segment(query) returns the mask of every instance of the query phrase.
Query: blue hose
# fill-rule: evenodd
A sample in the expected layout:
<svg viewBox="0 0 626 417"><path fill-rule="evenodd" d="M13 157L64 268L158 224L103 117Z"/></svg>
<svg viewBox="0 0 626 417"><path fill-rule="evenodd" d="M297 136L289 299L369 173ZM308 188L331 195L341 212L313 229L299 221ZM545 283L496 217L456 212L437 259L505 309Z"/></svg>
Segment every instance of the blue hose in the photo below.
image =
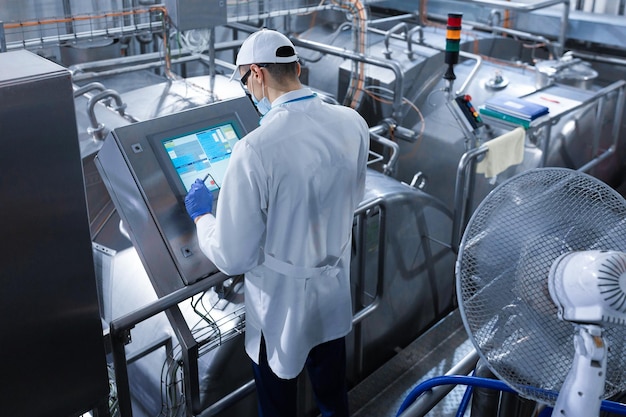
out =
<svg viewBox="0 0 626 417"><path fill-rule="evenodd" d="M510 386L499 380L472 376L458 375L449 375L432 378L421 383L411 390L402 403L396 415L398 417L420 396L425 392L437 386L444 385L466 385L516 393ZM601 402L601 410L626 416L626 405L621 403L605 400ZM537 391L545 391L538 388ZM556 399L556 394L553 395Z"/></svg>
<svg viewBox="0 0 626 417"><path fill-rule="evenodd" d="M465 414L468 405L472 397L473 393L473 386L469 385L468 385L464 393L463 397L459 406L455 417L463 417Z"/></svg>
<svg viewBox="0 0 626 417"><path fill-rule="evenodd" d="M396 417L400 416L415 400L425 392L437 386L444 385L456 385L460 384L494 389L502 391L507 391L515 393L516 392L502 381L472 376L456 375L449 375L432 378L421 383L411 390L401 405Z"/></svg>

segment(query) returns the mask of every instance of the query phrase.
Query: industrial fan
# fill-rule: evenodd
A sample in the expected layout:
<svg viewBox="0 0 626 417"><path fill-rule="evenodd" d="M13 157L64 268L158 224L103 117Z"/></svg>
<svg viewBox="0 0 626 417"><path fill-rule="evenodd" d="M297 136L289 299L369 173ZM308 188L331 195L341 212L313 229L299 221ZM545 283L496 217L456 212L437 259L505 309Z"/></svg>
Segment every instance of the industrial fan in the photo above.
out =
<svg viewBox="0 0 626 417"><path fill-rule="evenodd" d="M499 185L483 200L470 219L461 241L456 267L457 285L460 313L472 343L495 375L524 397L554 407L553 416L599 416L601 400L622 392L626 384L626 201L610 187L589 175L563 168L542 168L524 172Z"/></svg>

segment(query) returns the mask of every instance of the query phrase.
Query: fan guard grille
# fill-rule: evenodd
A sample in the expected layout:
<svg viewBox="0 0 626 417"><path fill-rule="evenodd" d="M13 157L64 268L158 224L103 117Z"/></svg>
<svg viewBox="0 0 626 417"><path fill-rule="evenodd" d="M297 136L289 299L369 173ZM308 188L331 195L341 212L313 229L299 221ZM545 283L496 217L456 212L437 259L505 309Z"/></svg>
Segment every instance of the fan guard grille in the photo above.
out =
<svg viewBox="0 0 626 417"><path fill-rule="evenodd" d="M457 289L460 311L467 331L480 356L486 361L496 376L508 384L524 397L552 405L571 366L574 355L573 336L576 330L571 323L560 321L548 291L548 275L552 262L561 254L572 251L597 249L626 251L626 202L619 194L602 182L588 175L562 168L543 168L527 171L514 177L495 188L478 207L469 222L462 239L456 265ZM604 399L624 390L626 379L626 328L606 326L605 335L609 349Z"/></svg>

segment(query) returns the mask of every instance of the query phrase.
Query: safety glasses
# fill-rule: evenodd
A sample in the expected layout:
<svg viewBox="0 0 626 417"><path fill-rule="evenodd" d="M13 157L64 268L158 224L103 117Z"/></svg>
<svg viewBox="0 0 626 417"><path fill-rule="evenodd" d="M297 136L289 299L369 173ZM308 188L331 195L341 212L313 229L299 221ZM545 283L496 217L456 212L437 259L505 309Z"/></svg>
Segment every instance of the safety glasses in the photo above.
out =
<svg viewBox="0 0 626 417"><path fill-rule="evenodd" d="M251 74L251 68L249 68L247 72L242 76L240 80L241 84L245 91L246 89L247 91L247 81ZM255 64L260 68L265 68L270 64Z"/></svg>

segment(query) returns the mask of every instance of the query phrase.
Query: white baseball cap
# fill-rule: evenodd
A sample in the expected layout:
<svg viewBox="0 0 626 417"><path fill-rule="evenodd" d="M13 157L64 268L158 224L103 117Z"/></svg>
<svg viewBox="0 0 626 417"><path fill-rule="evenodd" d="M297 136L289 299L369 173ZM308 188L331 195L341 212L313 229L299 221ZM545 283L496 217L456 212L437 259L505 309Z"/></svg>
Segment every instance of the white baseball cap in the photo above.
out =
<svg viewBox="0 0 626 417"><path fill-rule="evenodd" d="M296 62L299 59L293 44L286 36L274 30L265 29L261 29L248 37L242 44L236 59L236 68L242 65L257 64L288 63ZM238 70L236 69L231 78L233 79Z"/></svg>

